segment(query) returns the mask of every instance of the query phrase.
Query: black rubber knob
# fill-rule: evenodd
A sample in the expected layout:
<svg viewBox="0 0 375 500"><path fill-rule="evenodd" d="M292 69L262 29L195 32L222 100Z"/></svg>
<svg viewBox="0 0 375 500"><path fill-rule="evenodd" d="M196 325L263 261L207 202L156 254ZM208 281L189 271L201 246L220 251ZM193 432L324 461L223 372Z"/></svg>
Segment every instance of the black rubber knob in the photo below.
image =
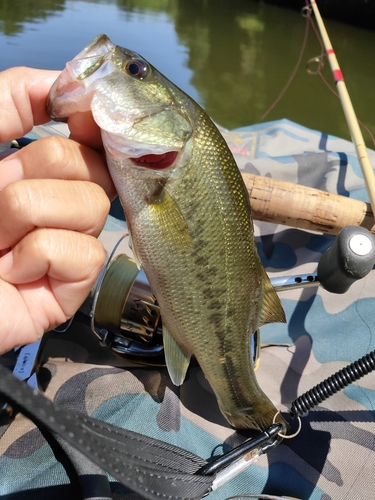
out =
<svg viewBox="0 0 375 500"><path fill-rule="evenodd" d="M355 226L349 226L341 230L334 243L322 256L319 263L317 273L321 286L332 293L345 293L354 282L366 276L374 266L375 262L375 238L369 231L363 228Z"/></svg>

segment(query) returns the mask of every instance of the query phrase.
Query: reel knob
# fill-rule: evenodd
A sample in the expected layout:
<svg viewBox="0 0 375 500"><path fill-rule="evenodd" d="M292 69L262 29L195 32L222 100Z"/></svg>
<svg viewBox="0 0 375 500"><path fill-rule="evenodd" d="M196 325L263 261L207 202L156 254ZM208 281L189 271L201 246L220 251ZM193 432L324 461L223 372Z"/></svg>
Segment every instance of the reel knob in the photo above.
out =
<svg viewBox="0 0 375 500"><path fill-rule="evenodd" d="M349 226L341 230L334 243L330 248L325 251L320 260L317 271L318 279L322 287L331 292L340 294L345 293L354 282L366 276L374 266L375 262L375 239L371 232L363 228L355 226Z"/></svg>

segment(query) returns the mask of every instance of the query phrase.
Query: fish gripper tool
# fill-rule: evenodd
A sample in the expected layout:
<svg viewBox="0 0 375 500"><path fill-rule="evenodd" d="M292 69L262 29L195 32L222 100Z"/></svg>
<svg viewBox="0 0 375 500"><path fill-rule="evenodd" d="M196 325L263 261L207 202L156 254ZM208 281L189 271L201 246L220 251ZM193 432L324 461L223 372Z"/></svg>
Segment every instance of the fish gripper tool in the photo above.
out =
<svg viewBox="0 0 375 500"><path fill-rule="evenodd" d="M252 465L258 460L260 456L275 448L282 440L281 434L284 429L284 424L278 422L273 424L268 428L254 437L246 440L241 444L208 463L199 469L195 474L207 476L216 475L212 485L212 491L217 489L247 468Z"/></svg>

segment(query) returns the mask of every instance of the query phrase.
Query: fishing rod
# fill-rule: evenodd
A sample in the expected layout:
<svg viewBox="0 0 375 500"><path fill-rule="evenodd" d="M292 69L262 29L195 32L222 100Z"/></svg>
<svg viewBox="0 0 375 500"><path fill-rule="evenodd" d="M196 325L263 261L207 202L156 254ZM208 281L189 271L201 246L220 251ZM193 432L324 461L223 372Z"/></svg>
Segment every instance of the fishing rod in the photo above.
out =
<svg viewBox="0 0 375 500"><path fill-rule="evenodd" d="M360 200L285 181L243 172L242 176L249 195L253 218L256 220L278 224L335 235L339 234L342 229L348 226L360 226L375 234L375 220L370 204Z"/></svg>
<svg viewBox="0 0 375 500"><path fill-rule="evenodd" d="M341 70L336 56L322 18L319 11L316 0L309 0L312 9L314 13L330 65L335 83L354 146L355 146L357 157L361 167L372 211L375 215L375 177L367 151L361 130L345 83L343 74Z"/></svg>

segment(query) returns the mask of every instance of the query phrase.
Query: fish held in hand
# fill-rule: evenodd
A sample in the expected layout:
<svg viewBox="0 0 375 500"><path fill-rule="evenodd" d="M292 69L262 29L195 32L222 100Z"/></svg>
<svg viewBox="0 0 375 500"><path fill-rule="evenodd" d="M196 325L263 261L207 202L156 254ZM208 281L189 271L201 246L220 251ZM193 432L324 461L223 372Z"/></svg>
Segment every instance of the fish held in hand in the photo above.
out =
<svg viewBox="0 0 375 500"><path fill-rule="evenodd" d="M173 382L178 386L183 383L191 356L196 357L216 396L220 409L230 424L236 428L266 429L271 424L277 410L256 382L251 352L251 335L264 323L285 321L283 309L257 254L247 190L228 146L213 123L201 107L138 54L113 44L105 35L100 35L69 63L52 87L47 103L48 112L53 119L62 120L76 113L90 110L101 130L109 169L124 209L136 260L144 269L152 289L159 303L163 321L163 338L167 368Z"/></svg>

